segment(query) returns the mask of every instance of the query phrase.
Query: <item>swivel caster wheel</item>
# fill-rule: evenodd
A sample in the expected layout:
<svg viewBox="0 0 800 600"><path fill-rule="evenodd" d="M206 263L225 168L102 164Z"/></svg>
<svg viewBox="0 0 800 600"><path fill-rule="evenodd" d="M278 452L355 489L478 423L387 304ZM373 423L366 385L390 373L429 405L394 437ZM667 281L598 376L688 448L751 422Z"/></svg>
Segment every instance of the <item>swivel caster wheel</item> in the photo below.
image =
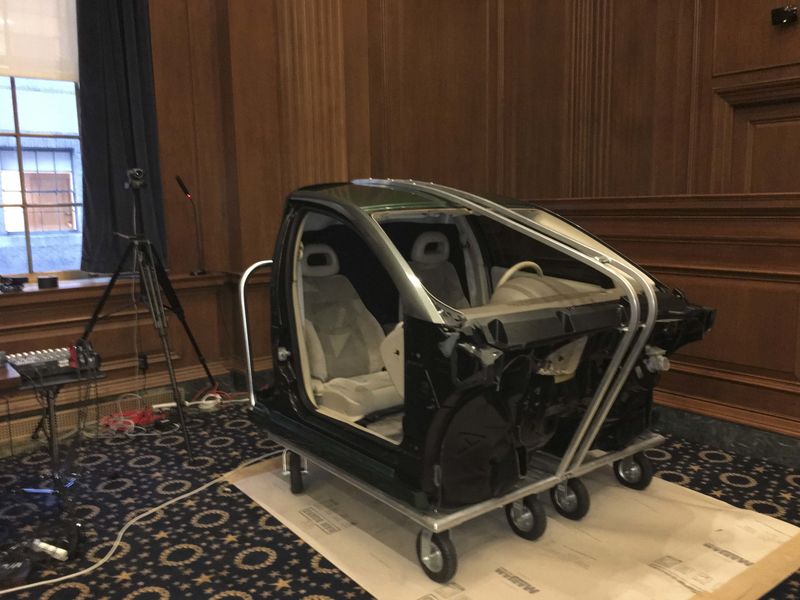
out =
<svg viewBox="0 0 800 600"><path fill-rule="evenodd" d="M633 455L614 462L613 467L614 473L620 484L631 489L642 490L646 489L652 481L654 472L653 465L649 458L642 453L637 453Z"/></svg>
<svg viewBox="0 0 800 600"><path fill-rule="evenodd" d="M545 531L547 524L547 519L544 507L538 500L535 495L530 495L520 500L510 503L505 506L505 511L508 522L513 532L524 539L533 541L539 538Z"/></svg>
<svg viewBox="0 0 800 600"><path fill-rule="evenodd" d="M550 493L553 506L560 515L572 520L580 520L587 514L590 507L590 499L588 491L584 484L578 479L569 479L550 489Z"/></svg>
<svg viewBox="0 0 800 600"><path fill-rule="evenodd" d="M455 548L449 536L449 532L435 533L424 530L417 535L416 547L418 560L425 574L432 580L438 583L447 583L454 575L457 569L457 557Z"/></svg>
<svg viewBox="0 0 800 600"><path fill-rule="evenodd" d="M301 494L304 490L302 462L300 455L290 451L287 451L288 467L290 478L290 489L293 494Z"/></svg>

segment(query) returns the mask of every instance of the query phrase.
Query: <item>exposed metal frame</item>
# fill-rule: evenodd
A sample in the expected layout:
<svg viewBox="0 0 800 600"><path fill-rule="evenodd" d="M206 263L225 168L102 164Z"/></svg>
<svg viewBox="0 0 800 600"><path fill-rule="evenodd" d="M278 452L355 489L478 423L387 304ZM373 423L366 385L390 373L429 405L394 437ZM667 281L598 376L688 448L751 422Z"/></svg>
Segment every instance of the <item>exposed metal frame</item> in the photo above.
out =
<svg viewBox="0 0 800 600"><path fill-rule="evenodd" d="M312 194L305 190L299 190L291 195L291 200L312 203L324 212L335 212L344 223L349 225L364 237L364 241L372 250L398 288L398 291L406 303L403 307L409 315L438 324L444 324L445 320L420 281L383 229L372 217L359 208L343 205L331 207L324 194L316 193Z"/></svg>
<svg viewBox="0 0 800 600"><path fill-rule="evenodd" d="M256 271L272 265L274 260L268 259L259 261L253 264L245 270L240 279L238 287L245 349L246 366L248 391L251 407L255 408L255 399L253 377L253 366L249 331L247 301L245 292L247 283L252 274Z"/></svg>
<svg viewBox="0 0 800 600"><path fill-rule="evenodd" d="M530 495L544 492L558 485L567 479L580 477L614 462L659 445L666 439L658 434L649 432L640 436L622 450L594 456L588 461L559 475L552 470L557 462L544 455L537 463L540 467L531 469L529 474L508 493L460 508L422 510L403 502L374 486L333 464L323 457L282 437L270 433L270 438L279 445L318 466L393 509L424 529L436 533L444 532L485 514Z"/></svg>
<svg viewBox="0 0 800 600"><path fill-rule="evenodd" d="M20 129L16 85L16 77L9 75L14 127L14 132L0 132L0 137L14 138L20 183L21 204L0 204L0 208L21 208L23 213L23 222L25 239L28 274L36 273L33 269L30 222L28 214L29 206L27 202L27 191L25 185L22 140L27 138L34 139L68 139L80 141L80 134L54 134L32 133L22 133ZM43 205L49 208L70 207L77 208L83 206L83 202L73 202L48 205ZM76 100L78 96L78 84L75 82ZM72 192L74 198L74 188Z"/></svg>
<svg viewBox="0 0 800 600"><path fill-rule="evenodd" d="M588 453L615 400L631 372L654 328L658 306L653 282L635 266L557 232L545 228L531 219L487 199L447 187L408 181L384 180L358 180L356 184L407 190L434 195L498 221L561 252L605 274L624 291L630 305L628 326L622 328L622 335L599 386L564 456L560 458L538 453L528 475L512 490L502 496L453 510L434 508L424 511L402 502L303 447L270 432L270 438L288 450L296 453L397 511L426 530L433 532L443 532L505 505L554 487L571 478L575 478L662 443L665 438L652 432L642 434L622 450L608 453ZM262 260L251 265L240 278L239 289L247 365L248 387L251 406L255 406L253 371L245 291L248 280L255 271L273 264L273 260ZM646 313L642 320L641 302L632 281L639 285L644 295Z"/></svg>
<svg viewBox="0 0 800 600"><path fill-rule="evenodd" d="M525 479L504 495L457 509L439 509L421 510L399 500L335 465L324 458L270 431L269 438L286 449L301 456L305 472L308 460L396 511L426 530L436 533L444 532L473 519L530 495L544 492L558 485L567 479L579 477L617 461L661 444L665 438L660 435L650 432L641 435L622 450L591 456L589 460L568 469L561 469L563 461L541 453L536 454L536 467L531 469ZM240 304L245 345L247 380L251 406L255 407L255 400L247 304L245 294L247 282L255 271L273 265L273 259L255 262L243 273L239 285ZM287 469L285 464L283 471L287 475Z"/></svg>
<svg viewBox="0 0 800 600"><path fill-rule="evenodd" d="M591 447L619 392L630 374L654 327L657 313L657 301L652 281L634 266L574 239L551 230L516 212L488 199L446 186L409 180L377 179L353 180L354 184L429 194L470 209L477 213L501 222L515 230L566 254L596 270L603 272L624 290L630 306L628 324L602 379L558 467L557 476L580 466ZM638 294L631 284L629 278L638 283L645 294L647 308L644 322L640 322L641 310Z"/></svg>
<svg viewBox="0 0 800 600"><path fill-rule="evenodd" d="M653 281L644 273L630 262L605 254L601 254L600 263L608 262L635 280L640 285L645 297L647 310L644 323L640 326L639 334L629 351L624 363L619 370L612 386L602 402L596 406L590 425L578 443L578 434L574 437L558 471L578 468L584 461L618 395L636 364L654 328L658 310L658 304ZM530 224L543 234L588 251L597 258L597 250L578 241L551 230L520 214L499 204L472 194L444 186L433 184L429 184L434 188L459 195L467 200L482 202L489 206L493 212L498 212L524 223ZM568 467L565 463L569 457Z"/></svg>

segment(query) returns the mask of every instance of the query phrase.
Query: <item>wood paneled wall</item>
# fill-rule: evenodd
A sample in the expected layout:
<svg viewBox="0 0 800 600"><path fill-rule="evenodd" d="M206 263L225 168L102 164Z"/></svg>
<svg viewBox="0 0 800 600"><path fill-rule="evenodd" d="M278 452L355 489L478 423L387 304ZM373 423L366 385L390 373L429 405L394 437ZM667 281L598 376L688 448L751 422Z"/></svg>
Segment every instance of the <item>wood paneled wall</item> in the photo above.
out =
<svg viewBox="0 0 800 600"><path fill-rule="evenodd" d="M663 378L656 399L667 405L795 436L800 433L800 263L797 259L800 236L800 195L794 194L767 195L676 196L548 200L540 202L586 227L650 270L657 278L684 291L692 301L719 309L714 331L701 343L688 345L672 359L672 370Z"/></svg>
<svg viewBox="0 0 800 600"><path fill-rule="evenodd" d="M800 171L791 164L800 146L800 26L777 28L770 24L771 3L765 0L536 0L294 0L176 0L151 4L165 184L169 190L174 169L197 179L204 210L208 260L221 270L236 271L252 260L270 255L283 199L292 188L309 183L372 175L433 180L474 190L497 192L547 203L597 232L696 300L720 308L717 327L707 341L687 349L663 384L659 399L672 405L785 433L800 434L800 350L797 343L800 302L797 222L800 199L782 192L800 192ZM168 213L171 247L191 249L184 206L176 203ZM192 264L182 255L173 259L184 270Z"/></svg>
<svg viewBox="0 0 800 600"><path fill-rule="evenodd" d="M600 0L490 0L472 3L384 2L370 4L370 102L373 175L427 179L541 201L588 226L696 301L720 308L716 329L707 341L685 349L661 387L658 400L677 407L795 435L800 434L800 351L797 342L800 304L798 234L799 197L752 195L800 191L800 171L790 163L800 146L800 27L776 28L770 24L771 3L765 1L661 0L650 2Z"/></svg>
<svg viewBox="0 0 800 600"><path fill-rule="evenodd" d="M192 209L176 184L175 175L181 175L200 208L206 265L209 270L226 271L240 250L238 235L233 226L238 207L229 201L236 191L230 188L235 161L230 124L230 54L227 42L227 13L217 0L194 0L190 2L151 2L151 36L153 48L161 167L170 269L179 272L189 272L197 266Z"/></svg>
<svg viewBox="0 0 800 600"><path fill-rule="evenodd" d="M578 197L691 193L692 148L695 127L693 83L698 59L696 50L701 6L694 0L664 0L652 2L597 0L538 0L491 0L467 4L459 2L377 2L370 5L373 173L445 181L473 189L488 189L519 197Z"/></svg>
<svg viewBox="0 0 800 600"><path fill-rule="evenodd" d="M66 283L62 289L34 291L0 296L0 312L4 316L0 326L0 338L4 350L10 353L69 346L79 338L103 290L103 283L84 282L76 287ZM160 341L152 325L146 308L142 302L132 305L132 281L120 280L104 309L105 318L99 321L91 337L92 346L101 354L103 371L108 378L99 383L100 395L120 394L138 389L145 381L143 376L136 377L137 353L148 354L150 366L146 376L148 387L157 387L167 383ZM217 376L230 370L231 341L225 333L232 329L234 320L229 310L222 308L230 305L227 276L220 274L199 277L175 276L173 282L195 335L209 362L210 367ZM182 380L201 378L205 375L195 357L189 341L175 317L168 317L173 358L178 376ZM15 393L11 412L22 413L39 407L32 393ZM59 403L75 402L78 389L68 385L59 397Z"/></svg>
<svg viewBox="0 0 800 600"><path fill-rule="evenodd" d="M493 53L497 47L496 8L490 3L473 3L467 11L459 0L444 0L436 2L421 1L373 3L369 4L371 41L370 58L375 67L370 81L372 158L372 174L430 180L459 185L472 189L487 189L495 178L493 157L495 149L497 74Z"/></svg>
<svg viewBox="0 0 800 600"><path fill-rule="evenodd" d="M800 319L800 240L798 234L800 171L793 163L800 146L800 25L778 28L770 24L771 1L761 0L375 0L166 0L150 3L162 170L171 269L178 274L193 269L196 261L191 213L173 180L180 173L201 205L206 264L230 280L250 262L271 255L285 195L298 185L366 176L410 177L545 202L602 235L669 283L684 288L690 298L720 308L717 327L707 341L687 349L661 387L661 402L786 433L800 434L800 349L797 342ZM213 342L229 364L241 364L232 290L227 282L210 294L221 299L216 309L233 323ZM258 338L263 359L269 334L264 321Z"/></svg>

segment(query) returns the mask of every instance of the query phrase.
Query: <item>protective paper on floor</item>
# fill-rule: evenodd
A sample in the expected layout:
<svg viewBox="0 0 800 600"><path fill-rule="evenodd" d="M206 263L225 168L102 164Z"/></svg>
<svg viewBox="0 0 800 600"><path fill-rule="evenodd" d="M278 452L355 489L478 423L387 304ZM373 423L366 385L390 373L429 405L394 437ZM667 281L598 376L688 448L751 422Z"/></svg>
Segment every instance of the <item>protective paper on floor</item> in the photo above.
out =
<svg viewBox="0 0 800 600"><path fill-rule="evenodd" d="M501 509L453 529L451 536L458 554L458 571L449 585L443 586L427 579L416 560L415 545L418 526L363 493L310 463L304 495L291 495L287 478L281 474L280 459L274 459L235 474L232 480L239 488L377 598L399 600L459 600L535 598L539 600L581 598L626 600L659 598L665 600L691 598L698 593L711 592L800 533L796 526L750 511L746 511L657 478L643 493L618 486L609 467L584 478L591 495L591 511L580 523L558 517L543 494L548 513L547 531L534 543L513 535Z"/></svg>

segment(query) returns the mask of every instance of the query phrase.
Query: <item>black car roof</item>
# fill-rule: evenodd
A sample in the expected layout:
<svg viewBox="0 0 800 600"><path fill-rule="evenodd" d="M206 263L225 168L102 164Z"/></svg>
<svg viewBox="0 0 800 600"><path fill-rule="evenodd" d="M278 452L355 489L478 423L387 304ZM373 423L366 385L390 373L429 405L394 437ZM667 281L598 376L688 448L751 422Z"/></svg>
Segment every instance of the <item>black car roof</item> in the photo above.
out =
<svg viewBox="0 0 800 600"><path fill-rule="evenodd" d="M362 185L356 182L340 182L336 183L323 183L303 187L293 192L292 196L302 197L304 192L311 192L315 198L323 197L328 201L339 204L352 206L369 214L384 211L434 209L459 208L457 205L432 192L420 190L396 189L375 185ZM507 198L484 194L484 197L508 207L530 207L530 204Z"/></svg>

